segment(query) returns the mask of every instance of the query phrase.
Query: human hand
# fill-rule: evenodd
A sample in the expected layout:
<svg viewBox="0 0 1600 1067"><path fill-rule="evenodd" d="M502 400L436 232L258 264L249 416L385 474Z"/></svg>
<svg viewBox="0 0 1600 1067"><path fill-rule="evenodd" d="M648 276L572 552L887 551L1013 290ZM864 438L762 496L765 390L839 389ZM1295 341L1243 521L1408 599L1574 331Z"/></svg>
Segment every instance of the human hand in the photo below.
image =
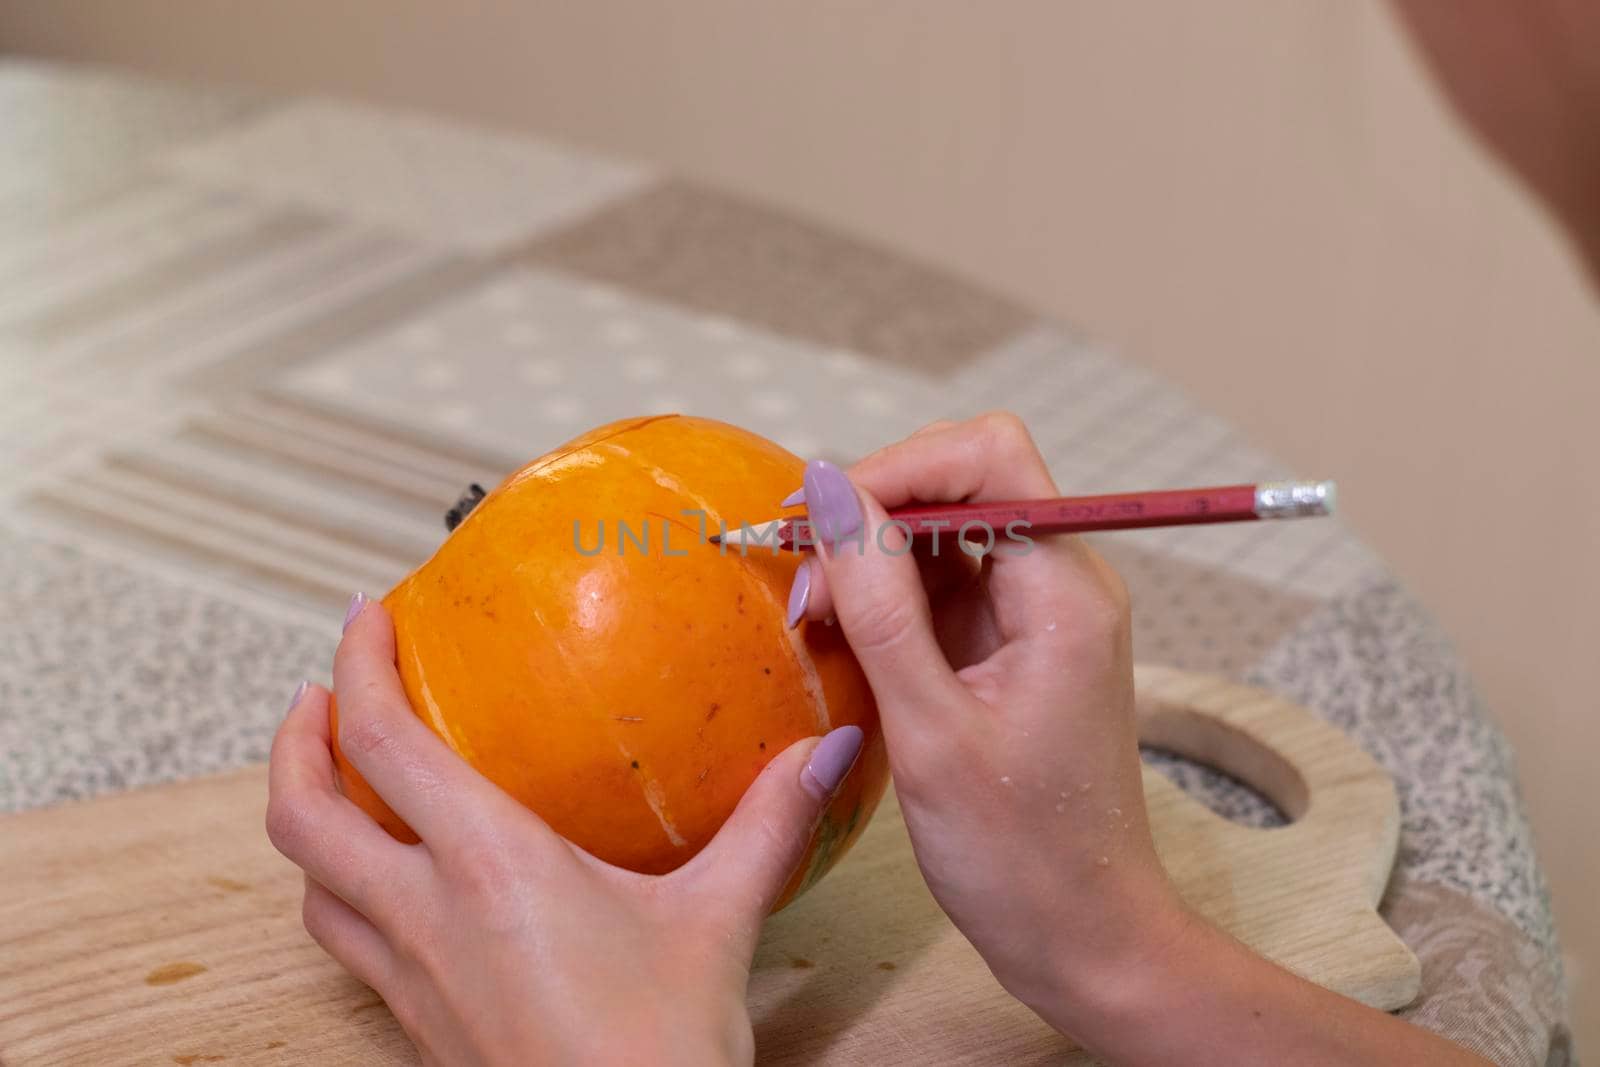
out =
<svg viewBox="0 0 1600 1067"><path fill-rule="evenodd" d="M803 856L821 812L857 756L862 733L852 725L793 745L769 762L717 836L690 862L667 876L644 876L607 865L570 844L459 758L411 711L395 668L393 625L381 604L358 598L335 659L340 745L363 777L422 839L412 846L393 839L335 788L326 690L304 686L272 746L267 830L275 846L307 873L303 915L308 932L339 962L383 997L428 1064L622 1063L750 1063L754 1039L744 997L760 925Z"/></svg>
<svg viewBox="0 0 1600 1067"><path fill-rule="evenodd" d="M946 536L936 557L922 547L905 556L902 531L885 525L884 509L904 504L1053 497L1059 494L1024 425L1012 415L991 415L958 424L938 423L842 472L821 461L808 465L803 492L808 514L823 544L798 577L791 614L820 618L836 615L877 696L895 785L919 865L936 899L1008 990L1064 1030L1075 1028L1069 1012L1136 962L1157 953L1191 921L1157 860L1147 821L1135 722L1129 611L1125 587L1111 568L1077 537L1042 538L1029 545L1006 541L1002 531L981 568Z"/></svg>
<svg viewBox="0 0 1600 1067"><path fill-rule="evenodd" d="M842 472L822 462L807 466L803 500L823 544L797 577L791 615L838 619L877 697L895 785L919 865L936 899L1010 992L1109 1063L1483 1064L1482 1060L1432 1034L1310 983L1270 963L1188 910L1164 874L1154 850L1145 809L1135 721L1128 600L1120 578L1077 538L1041 539L1028 547L999 537L980 567L947 539L938 557L920 547L906 556L901 532L886 526L884 509L912 501L931 503L1053 497L1058 492L1022 423L1010 415L990 415L959 424L938 423Z"/></svg>

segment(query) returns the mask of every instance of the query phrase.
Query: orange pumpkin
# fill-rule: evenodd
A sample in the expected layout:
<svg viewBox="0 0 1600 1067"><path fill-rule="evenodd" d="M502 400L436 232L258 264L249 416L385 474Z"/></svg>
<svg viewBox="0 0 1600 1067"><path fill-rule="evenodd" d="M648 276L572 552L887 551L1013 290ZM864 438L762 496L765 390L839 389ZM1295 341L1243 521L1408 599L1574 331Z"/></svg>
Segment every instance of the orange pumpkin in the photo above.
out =
<svg viewBox="0 0 1600 1067"><path fill-rule="evenodd" d="M643 873L667 873L694 856L717 832L763 766L792 742L853 722L866 734L861 756L826 813L806 857L778 906L819 879L863 830L887 783L887 763L873 699L865 678L836 627L807 622L793 632L785 626L786 596L799 560L791 553L714 547L702 533L770 518L779 500L800 484L804 462L771 442L722 422L664 415L621 421L592 431L526 466L482 500L428 561L383 598L395 622L398 670L414 711L467 762L538 814L562 835L605 861ZM417 839L335 748L344 793L403 841Z"/></svg>

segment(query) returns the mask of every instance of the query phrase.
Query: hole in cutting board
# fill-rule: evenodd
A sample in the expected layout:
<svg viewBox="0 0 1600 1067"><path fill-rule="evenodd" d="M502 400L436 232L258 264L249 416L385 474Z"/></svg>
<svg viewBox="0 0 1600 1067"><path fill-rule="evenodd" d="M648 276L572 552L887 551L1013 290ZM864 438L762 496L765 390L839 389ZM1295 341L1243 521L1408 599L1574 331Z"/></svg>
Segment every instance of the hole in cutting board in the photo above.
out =
<svg viewBox="0 0 1600 1067"><path fill-rule="evenodd" d="M1140 751L1143 762L1164 775L1192 798L1216 814L1235 823L1254 828L1275 828L1288 825L1291 820L1266 796L1248 784L1215 768L1162 749L1141 745Z"/></svg>

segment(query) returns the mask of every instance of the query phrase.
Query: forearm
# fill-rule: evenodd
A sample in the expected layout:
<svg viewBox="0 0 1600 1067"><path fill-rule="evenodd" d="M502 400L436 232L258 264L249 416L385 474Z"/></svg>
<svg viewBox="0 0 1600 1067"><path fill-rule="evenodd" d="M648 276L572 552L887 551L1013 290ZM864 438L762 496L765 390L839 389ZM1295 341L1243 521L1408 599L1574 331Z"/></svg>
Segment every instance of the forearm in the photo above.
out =
<svg viewBox="0 0 1600 1067"><path fill-rule="evenodd" d="M1292 975L1196 917L1175 917L1170 930L1155 934L1149 953L1137 961L1064 981L1053 1003L1033 1006L1050 1022L1108 1062L1123 1067L1183 1063L1196 1065L1254 1063L1483 1065L1484 1060L1434 1034Z"/></svg>

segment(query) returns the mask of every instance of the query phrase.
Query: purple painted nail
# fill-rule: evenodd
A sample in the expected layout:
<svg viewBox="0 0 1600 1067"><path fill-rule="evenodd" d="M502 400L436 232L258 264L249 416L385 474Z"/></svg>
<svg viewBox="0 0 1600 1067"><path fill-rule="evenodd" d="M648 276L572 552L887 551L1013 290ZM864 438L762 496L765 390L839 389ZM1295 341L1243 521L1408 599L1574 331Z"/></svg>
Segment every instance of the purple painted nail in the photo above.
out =
<svg viewBox="0 0 1600 1067"><path fill-rule="evenodd" d="M347 630L350 624L357 618L370 600L364 593L358 592L352 596L343 624L343 629Z"/></svg>
<svg viewBox="0 0 1600 1067"><path fill-rule="evenodd" d="M294 710L303 699L307 692L309 687L309 682L303 680L299 684L294 693L288 707L289 712Z"/></svg>
<svg viewBox="0 0 1600 1067"><path fill-rule="evenodd" d="M813 752L801 776L803 787L818 800L825 800L832 796L857 759L863 743L863 732L859 726L847 725L833 730L823 737Z"/></svg>
<svg viewBox="0 0 1600 1067"><path fill-rule="evenodd" d="M862 528L863 520L861 507L854 488L845 475L838 467L824 460L812 460L807 466L804 478L804 492L810 520L820 541L831 546L852 537Z"/></svg>
<svg viewBox="0 0 1600 1067"><path fill-rule="evenodd" d="M789 595L787 613L787 625L791 630L797 627L803 618L810 597L811 583L811 572L807 562L802 561L796 572Z"/></svg>
<svg viewBox="0 0 1600 1067"><path fill-rule="evenodd" d="M805 502L805 488L801 487L790 494L780 502L780 508L786 508L800 505Z"/></svg>

